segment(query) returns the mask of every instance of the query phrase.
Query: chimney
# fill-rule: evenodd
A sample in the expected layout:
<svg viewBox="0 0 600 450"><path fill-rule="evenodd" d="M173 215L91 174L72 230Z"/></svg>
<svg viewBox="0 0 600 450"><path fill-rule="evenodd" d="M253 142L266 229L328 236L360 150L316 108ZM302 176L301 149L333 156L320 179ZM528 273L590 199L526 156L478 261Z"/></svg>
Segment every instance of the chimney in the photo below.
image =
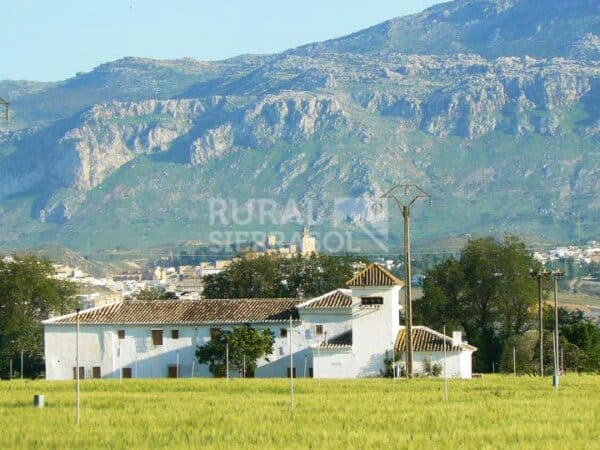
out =
<svg viewBox="0 0 600 450"><path fill-rule="evenodd" d="M452 345L455 346L460 346L462 343L462 332L460 331L453 331L452 336Z"/></svg>

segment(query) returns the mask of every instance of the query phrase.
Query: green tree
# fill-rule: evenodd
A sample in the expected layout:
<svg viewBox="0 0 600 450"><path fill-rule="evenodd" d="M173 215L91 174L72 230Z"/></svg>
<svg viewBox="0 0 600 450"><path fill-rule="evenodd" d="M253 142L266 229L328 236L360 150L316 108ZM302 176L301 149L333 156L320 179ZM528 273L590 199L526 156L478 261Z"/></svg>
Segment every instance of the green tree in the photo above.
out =
<svg viewBox="0 0 600 450"><path fill-rule="evenodd" d="M206 344L197 348L196 355L200 364L208 364L210 372L217 377L225 377L226 365L226 351L228 345L230 370L238 371L240 374L245 372L246 377L253 377L256 370L258 359L273 354L274 336L270 329L257 330L248 325L242 326L234 327L232 331L221 331L212 336L210 341Z"/></svg>
<svg viewBox="0 0 600 450"><path fill-rule="evenodd" d="M563 337L571 344L577 347L586 357L578 359L577 370L588 371L596 371L600 370L600 328L591 322L583 320L573 324L569 324L564 326L561 331Z"/></svg>
<svg viewBox="0 0 600 450"><path fill-rule="evenodd" d="M260 298L317 296L343 286L354 275L354 263L367 261L365 259L348 256L314 255L308 257L298 256L290 258L277 255L264 255L259 257L247 256L236 260L221 273L204 277L204 297L209 298Z"/></svg>
<svg viewBox="0 0 600 450"><path fill-rule="evenodd" d="M73 311L77 303L75 298L76 288L72 283L51 278L56 273L50 261L46 259L39 259L31 254L25 256L14 256L12 261L0 261L0 373L5 379L9 374L9 360L12 359L16 362L20 356L20 352L24 350L25 364L25 376L38 376L43 369L43 328L41 321L48 318L53 314L62 314Z"/></svg>
<svg viewBox="0 0 600 450"><path fill-rule="evenodd" d="M139 291L131 296L127 298L127 300L140 301L145 301L166 300L177 299L175 293L163 291L156 288L144 288Z"/></svg>
<svg viewBox="0 0 600 450"><path fill-rule="evenodd" d="M505 341L512 336L523 333L530 325L537 300L535 283L530 278L529 271L540 267L523 243L513 237L507 237L502 242L492 238L482 238L470 240L462 251L458 259L451 258L428 271L424 283L424 297L415 304L415 320L439 329L443 326L463 328L470 342L480 349L475 354L475 371L491 371L493 365L498 365Z"/></svg>

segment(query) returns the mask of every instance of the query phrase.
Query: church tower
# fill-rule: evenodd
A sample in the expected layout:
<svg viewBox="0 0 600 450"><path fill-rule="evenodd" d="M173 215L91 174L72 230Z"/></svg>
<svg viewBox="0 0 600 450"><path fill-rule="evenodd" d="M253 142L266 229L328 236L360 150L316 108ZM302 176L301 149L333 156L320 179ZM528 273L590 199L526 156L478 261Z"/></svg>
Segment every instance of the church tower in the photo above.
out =
<svg viewBox="0 0 600 450"><path fill-rule="evenodd" d="M316 238L310 235L309 227L305 225L302 239L301 250L303 256L310 256L311 254L316 253Z"/></svg>

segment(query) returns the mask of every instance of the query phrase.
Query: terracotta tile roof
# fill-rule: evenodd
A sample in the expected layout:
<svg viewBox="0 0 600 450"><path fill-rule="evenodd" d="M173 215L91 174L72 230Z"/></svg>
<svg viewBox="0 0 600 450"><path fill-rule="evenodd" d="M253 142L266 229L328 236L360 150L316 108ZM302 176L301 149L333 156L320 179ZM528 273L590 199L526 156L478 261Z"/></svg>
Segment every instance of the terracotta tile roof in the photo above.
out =
<svg viewBox="0 0 600 450"><path fill-rule="evenodd" d="M424 326L413 326L413 352L438 352L444 350L444 343L446 347L446 351L455 352L465 349L474 351L478 349L464 342L461 345L457 346L452 345L452 338L444 335ZM398 334L396 342L396 350L402 352L406 350L406 329L402 328Z"/></svg>
<svg viewBox="0 0 600 450"><path fill-rule="evenodd" d="M396 285L403 286L404 282L395 276L378 264L372 264L360 272L347 282L347 285L353 287L376 286L392 286Z"/></svg>
<svg viewBox="0 0 600 450"><path fill-rule="evenodd" d="M298 305L299 308L314 309L328 309L347 308L351 308L352 304L351 290L341 289L336 290Z"/></svg>
<svg viewBox="0 0 600 450"><path fill-rule="evenodd" d="M321 349L331 349L352 348L352 329L345 332L334 337L335 338L328 339L327 343L322 342L320 346Z"/></svg>
<svg viewBox="0 0 600 450"><path fill-rule="evenodd" d="M79 316L81 324L228 324L286 322L292 313L293 320L300 320L296 307L301 302L297 299L284 299L238 299L216 300L176 300L154 301L137 301L121 302L82 311ZM43 321L47 324L76 324L76 318L75 313Z"/></svg>

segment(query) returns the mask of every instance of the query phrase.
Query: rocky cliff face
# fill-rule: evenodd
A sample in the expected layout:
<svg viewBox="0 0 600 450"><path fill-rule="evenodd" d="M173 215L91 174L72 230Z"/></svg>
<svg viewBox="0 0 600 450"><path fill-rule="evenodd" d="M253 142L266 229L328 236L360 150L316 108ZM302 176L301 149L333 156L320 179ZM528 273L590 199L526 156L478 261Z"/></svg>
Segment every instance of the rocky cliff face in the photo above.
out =
<svg viewBox="0 0 600 450"><path fill-rule="evenodd" d="M563 30L568 39L559 46L542 32L547 24L555 24L563 3L551 2L542 12L531 0L463 1L437 6L420 15L394 20L345 38L266 57L242 57L219 63L128 59L106 64L88 74L54 84L0 83L16 94L16 117L11 129L0 132L0 208L16 218L14 198L33 198L29 215L37 221L67 224L103 213L91 191L114 189L101 200L105 206L117 198L130 203L123 214L135 214L141 198L166 195L171 201L161 214L169 214L185 192L198 199L229 189L229 178L244 172L244 193L297 198L302 205L312 203L317 217L329 211L335 195L362 198L367 209L349 213L349 222L375 221L382 216L376 200L388 183L406 178L452 193L449 206L480 195L502 196L511 178L518 172L515 189L527 193L533 187L544 192L536 208L551 222L581 214L581 197L595 197L585 203L584 222L597 213L598 144L600 136L600 84L599 37L588 29L599 21L596 2L579 1L566 16L572 25ZM537 35L506 26L507 18L526 13L542 26ZM496 208L473 220L473 227L515 219ZM141 157L150 162L138 184L125 188L127 177ZM418 33L427 28L430 38L413 43L412 54L397 52L408 48L401 37L403 32ZM494 45L475 33L483 23L497 28ZM450 23L459 31L459 44L445 41L441 30ZM165 184L160 171L179 170L176 185ZM516 50L536 44L541 56L533 57ZM48 101L52 98L62 98L67 107L59 108ZM200 177L206 185L203 192L193 193ZM539 154L531 148L540 145L548 149ZM485 49L480 55L460 52ZM545 199L554 199L551 207L544 207ZM40 102L45 105L43 112L34 107Z"/></svg>

